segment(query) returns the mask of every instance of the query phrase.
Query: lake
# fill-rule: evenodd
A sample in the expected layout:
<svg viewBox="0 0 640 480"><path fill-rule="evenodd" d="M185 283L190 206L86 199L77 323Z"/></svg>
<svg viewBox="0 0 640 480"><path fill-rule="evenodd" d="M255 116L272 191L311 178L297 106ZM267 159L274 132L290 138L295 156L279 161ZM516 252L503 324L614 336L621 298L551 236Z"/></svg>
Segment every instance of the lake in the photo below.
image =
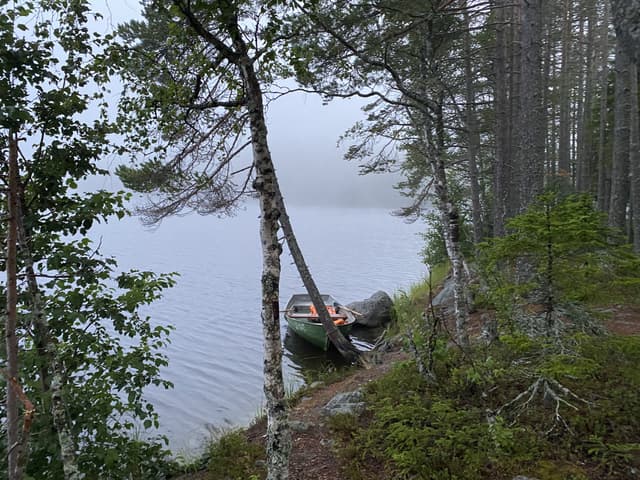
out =
<svg viewBox="0 0 640 480"><path fill-rule="evenodd" d="M193 451L216 429L247 424L259 411L262 404L262 331L260 319L260 287L261 257L259 237L259 214L257 205L251 204L236 216L223 219L193 215L168 219L155 229L145 229L135 217L101 226L91 234L94 239L102 238L102 253L117 257L121 269L133 268L158 272L180 272L177 285L164 293L164 298L145 310L155 324L175 326L167 353L171 365L163 370L163 377L175 384L173 390L149 389L147 396L159 411L162 433L169 437L172 450L177 453ZM379 289L392 294L425 277L426 271L419 258L422 224L408 224L383 209L320 207L290 207L290 216L302 249L320 290L332 294L344 303L366 298ZM315 349L293 337L285 339L286 323L282 320L282 330L285 341L285 374L287 385L292 389L301 384L301 371L332 360L336 356ZM282 309L292 293L305 291L286 248L282 258L281 303ZM366 341L360 340L360 345L366 348Z"/></svg>

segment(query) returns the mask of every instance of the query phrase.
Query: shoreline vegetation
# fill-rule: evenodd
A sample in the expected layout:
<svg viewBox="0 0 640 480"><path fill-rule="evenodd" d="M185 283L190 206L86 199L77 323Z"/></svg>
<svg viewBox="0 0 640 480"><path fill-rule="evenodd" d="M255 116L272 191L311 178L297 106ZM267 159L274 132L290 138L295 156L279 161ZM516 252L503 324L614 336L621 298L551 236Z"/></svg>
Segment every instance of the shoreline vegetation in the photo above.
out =
<svg viewBox="0 0 640 480"><path fill-rule="evenodd" d="M290 478L298 480L315 479L375 480L380 479L512 479L518 476L548 480L627 479L640 474L640 399L637 394L640 383L640 306L632 296L614 304L585 305L565 314L564 323L581 323L589 310L589 325L601 325L588 332L568 328L561 336L535 337L509 328L489 343L477 334L468 349L459 349L450 333L452 319L441 326L430 348L429 335L419 331L432 297L428 279L395 296L395 318L376 357L378 363L369 369L327 369L320 377L308 378L307 386L289 396L293 436ZM264 418L257 418L249 427L230 431L208 445L205 456L181 468L183 473L174 477L181 480L264 479ZM360 415L343 414L327 417L322 409L335 393L363 391L367 409ZM479 333L490 310L483 306L471 314L471 330ZM432 278L434 294L444 286L447 270L441 267ZM427 375L419 364L431 361Z"/></svg>

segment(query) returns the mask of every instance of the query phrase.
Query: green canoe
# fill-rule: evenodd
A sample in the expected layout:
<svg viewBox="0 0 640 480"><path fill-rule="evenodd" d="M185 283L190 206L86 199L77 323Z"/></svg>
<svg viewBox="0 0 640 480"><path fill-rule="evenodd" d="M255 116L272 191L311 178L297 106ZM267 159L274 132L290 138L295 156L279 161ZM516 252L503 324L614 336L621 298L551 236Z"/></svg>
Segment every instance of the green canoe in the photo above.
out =
<svg viewBox="0 0 640 480"><path fill-rule="evenodd" d="M291 297L286 307L284 315L290 330L310 343L326 351L330 343L325 330L314 311L310 297L306 294L296 294ZM342 306L330 295L321 295L324 303L327 307L336 327L340 330L343 335L347 335L350 331L356 320L353 314Z"/></svg>

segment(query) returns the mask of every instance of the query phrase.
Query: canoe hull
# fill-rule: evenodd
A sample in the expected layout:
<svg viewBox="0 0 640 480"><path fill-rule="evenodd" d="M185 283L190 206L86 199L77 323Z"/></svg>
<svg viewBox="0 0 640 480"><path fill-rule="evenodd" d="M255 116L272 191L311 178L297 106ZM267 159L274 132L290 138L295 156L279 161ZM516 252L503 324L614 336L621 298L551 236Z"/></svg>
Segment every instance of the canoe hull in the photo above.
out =
<svg viewBox="0 0 640 480"><path fill-rule="evenodd" d="M330 342L323 326L318 320L317 316L310 315L310 307L312 303L310 297L305 294L297 294L292 296L287 305L284 315L290 330L311 344L321 349L326 351L329 347ZM337 308L339 313L331 316L342 324L336 324L336 326L342 334L346 336L351 330L355 322L355 318L351 312L346 310L341 310L339 305L332 296L323 294L322 299L325 304Z"/></svg>
<svg viewBox="0 0 640 480"><path fill-rule="evenodd" d="M306 320L302 320L291 318L285 315L289 328L293 332L315 346L325 351L328 349L330 341L329 340L325 330L321 323L310 322ZM342 334L346 335L351 331L353 324L347 324L343 325L336 325Z"/></svg>

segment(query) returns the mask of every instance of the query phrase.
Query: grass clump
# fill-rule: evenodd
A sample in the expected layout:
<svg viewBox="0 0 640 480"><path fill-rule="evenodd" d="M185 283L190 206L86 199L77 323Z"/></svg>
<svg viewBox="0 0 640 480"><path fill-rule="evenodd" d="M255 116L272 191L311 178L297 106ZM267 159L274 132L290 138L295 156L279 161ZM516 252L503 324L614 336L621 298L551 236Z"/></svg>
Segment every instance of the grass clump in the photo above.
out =
<svg viewBox="0 0 640 480"><path fill-rule="evenodd" d="M254 444L248 441L244 430L232 430L223 435L209 446L208 480L245 480L253 478L264 478L265 473L264 462L264 449L259 445Z"/></svg>
<svg viewBox="0 0 640 480"><path fill-rule="evenodd" d="M407 293L402 291L395 295L393 305L393 326L389 333L391 335L406 331L408 328L412 328L421 318L422 314L429 303L430 296L433 290L443 283L449 272L450 266L448 262L430 268L429 278L427 278L422 281L411 286Z"/></svg>

